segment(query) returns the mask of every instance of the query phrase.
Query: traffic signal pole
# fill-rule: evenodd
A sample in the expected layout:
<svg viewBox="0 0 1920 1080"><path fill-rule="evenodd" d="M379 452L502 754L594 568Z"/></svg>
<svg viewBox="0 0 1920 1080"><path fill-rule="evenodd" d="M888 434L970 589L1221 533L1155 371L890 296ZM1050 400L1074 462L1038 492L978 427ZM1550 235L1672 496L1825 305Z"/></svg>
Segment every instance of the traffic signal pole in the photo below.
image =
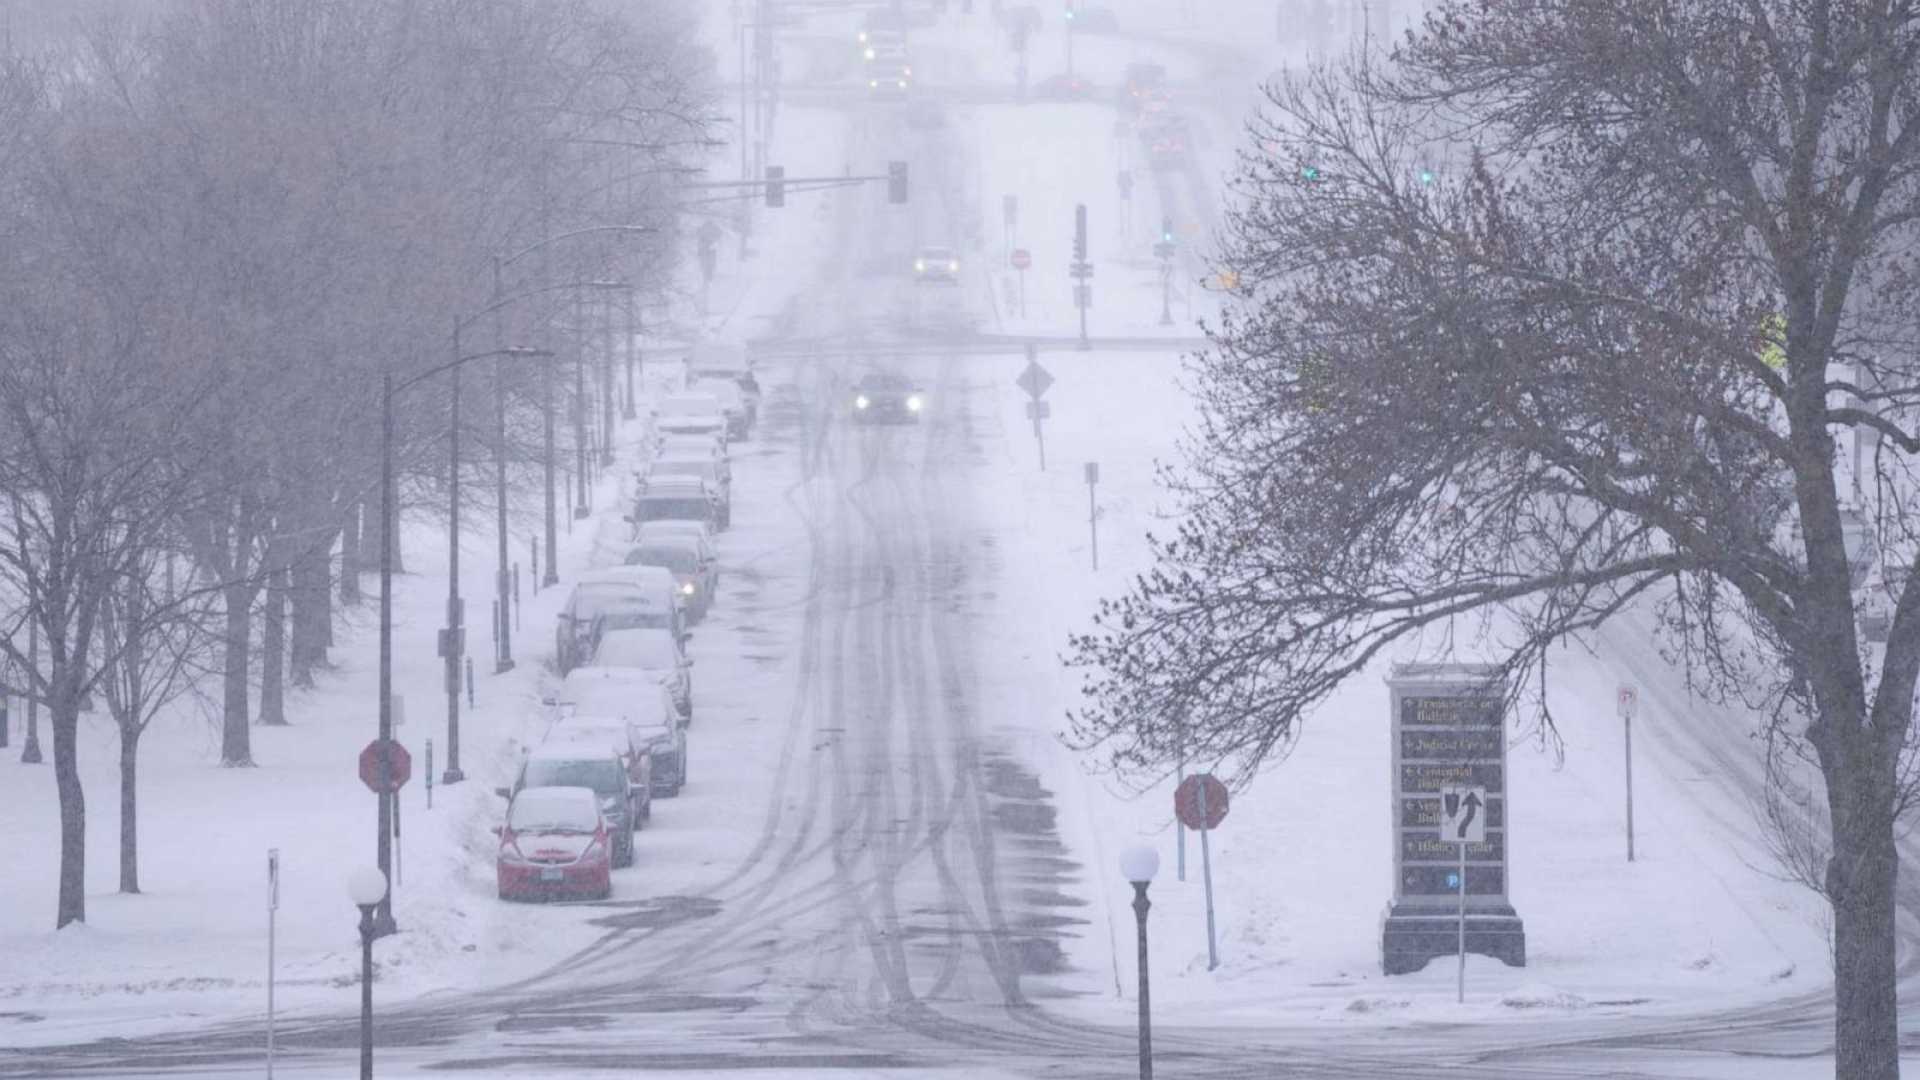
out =
<svg viewBox="0 0 1920 1080"><path fill-rule="evenodd" d="M1090 349L1087 327L1087 309L1090 305L1090 288L1089 281L1092 275L1092 267L1087 258L1086 204L1077 204L1075 213L1074 256L1069 275L1075 280L1074 293L1079 315L1079 349L1084 351Z"/></svg>

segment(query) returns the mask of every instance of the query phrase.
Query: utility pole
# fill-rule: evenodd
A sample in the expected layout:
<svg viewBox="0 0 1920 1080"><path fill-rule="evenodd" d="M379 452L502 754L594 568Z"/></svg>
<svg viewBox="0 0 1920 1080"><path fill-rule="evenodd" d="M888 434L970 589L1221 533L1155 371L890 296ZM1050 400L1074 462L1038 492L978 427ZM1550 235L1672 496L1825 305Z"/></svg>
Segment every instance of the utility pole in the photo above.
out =
<svg viewBox="0 0 1920 1080"><path fill-rule="evenodd" d="M1170 309L1170 287L1173 265L1172 261L1176 251L1172 221L1170 217L1163 217L1160 240L1154 245L1154 254L1160 261L1160 271L1163 299L1163 307L1159 322L1163 326L1172 324Z"/></svg>

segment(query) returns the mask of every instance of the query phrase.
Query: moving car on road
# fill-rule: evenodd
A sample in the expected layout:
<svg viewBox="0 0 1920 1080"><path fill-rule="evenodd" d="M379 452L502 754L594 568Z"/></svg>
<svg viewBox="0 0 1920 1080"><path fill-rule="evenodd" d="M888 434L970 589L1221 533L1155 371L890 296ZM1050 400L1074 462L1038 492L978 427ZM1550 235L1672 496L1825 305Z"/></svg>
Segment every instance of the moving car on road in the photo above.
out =
<svg viewBox="0 0 1920 1080"><path fill-rule="evenodd" d="M497 892L501 899L539 900L553 897L599 899L610 896L614 827L601 812L595 790L577 786L545 786L525 788L510 800L504 824L493 829L500 839L496 859Z"/></svg>
<svg viewBox="0 0 1920 1080"><path fill-rule="evenodd" d="M679 602L679 588L670 571L659 567L634 566L604 569L586 573L577 580L557 618L555 659L558 668L563 675L592 655L598 637L608 630L632 627L663 628L678 637L685 633L685 617Z"/></svg>
<svg viewBox="0 0 1920 1080"><path fill-rule="evenodd" d="M945 246L927 246L919 249L912 264L916 282L920 284L957 284L960 267L960 262L953 248Z"/></svg>
<svg viewBox="0 0 1920 1080"><path fill-rule="evenodd" d="M594 654L586 666L645 671L656 677L668 690L680 715L690 724L692 714L691 673L692 660L687 656L680 642L665 630L631 628L610 631L602 635Z"/></svg>
<svg viewBox="0 0 1920 1080"><path fill-rule="evenodd" d="M638 828L643 805L650 812L651 791L632 784L627 766L601 737L595 736L582 741L550 740L528 752L513 786L496 791L513 802L526 790L541 788L587 788L593 791L601 816L607 821L611 838L611 867L626 867L633 863L633 831Z"/></svg>
<svg viewBox="0 0 1920 1080"><path fill-rule="evenodd" d="M910 379L894 373L872 372L862 376L855 386L853 400L853 418L856 423L915 423L924 406L924 398Z"/></svg>
<svg viewBox="0 0 1920 1080"><path fill-rule="evenodd" d="M633 729L650 752L652 791L668 798L679 794L686 781L686 725L670 692L651 671L609 667L583 667L570 672L563 681L555 703L563 718L568 712L617 716Z"/></svg>

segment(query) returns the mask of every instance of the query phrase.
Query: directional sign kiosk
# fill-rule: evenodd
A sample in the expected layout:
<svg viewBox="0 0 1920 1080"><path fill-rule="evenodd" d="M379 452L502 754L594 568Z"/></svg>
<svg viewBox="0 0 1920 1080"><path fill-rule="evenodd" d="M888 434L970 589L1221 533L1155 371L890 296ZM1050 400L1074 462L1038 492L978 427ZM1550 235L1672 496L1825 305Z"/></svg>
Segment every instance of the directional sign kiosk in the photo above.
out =
<svg viewBox="0 0 1920 1080"><path fill-rule="evenodd" d="M1525 966L1525 943L1522 922L1508 900L1507 878L1504 695L1495 667L1475 664L1397 664L1387 681L1391 696L1394 895L1383 919L1382 966L1387 975L1418 971L1435 957L1473 952L1497 958L1512 966Z"/></svg>

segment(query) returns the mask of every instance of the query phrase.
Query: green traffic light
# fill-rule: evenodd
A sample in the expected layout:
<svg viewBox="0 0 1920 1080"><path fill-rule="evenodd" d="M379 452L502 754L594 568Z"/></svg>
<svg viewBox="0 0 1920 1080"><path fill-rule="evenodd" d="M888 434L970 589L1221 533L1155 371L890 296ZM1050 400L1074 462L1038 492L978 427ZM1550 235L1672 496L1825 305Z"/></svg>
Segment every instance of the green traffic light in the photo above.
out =
<svg viewBox="0 0 1920 1080"><path fill-rule="evenodd" d="M1422 169L1419 174L1420 182L1424 185L1431 185L1435 179L1435 174L1429 169Z"/></svg>
<svg viewBox="0 0 1920 1080"><path fill-rule="evenodd" d="M1304 165L1301 170L1301 174L1303 178L1309 181L1317 181L1320 177L1320 172L1316 166L1310 165Z"/></svg>

